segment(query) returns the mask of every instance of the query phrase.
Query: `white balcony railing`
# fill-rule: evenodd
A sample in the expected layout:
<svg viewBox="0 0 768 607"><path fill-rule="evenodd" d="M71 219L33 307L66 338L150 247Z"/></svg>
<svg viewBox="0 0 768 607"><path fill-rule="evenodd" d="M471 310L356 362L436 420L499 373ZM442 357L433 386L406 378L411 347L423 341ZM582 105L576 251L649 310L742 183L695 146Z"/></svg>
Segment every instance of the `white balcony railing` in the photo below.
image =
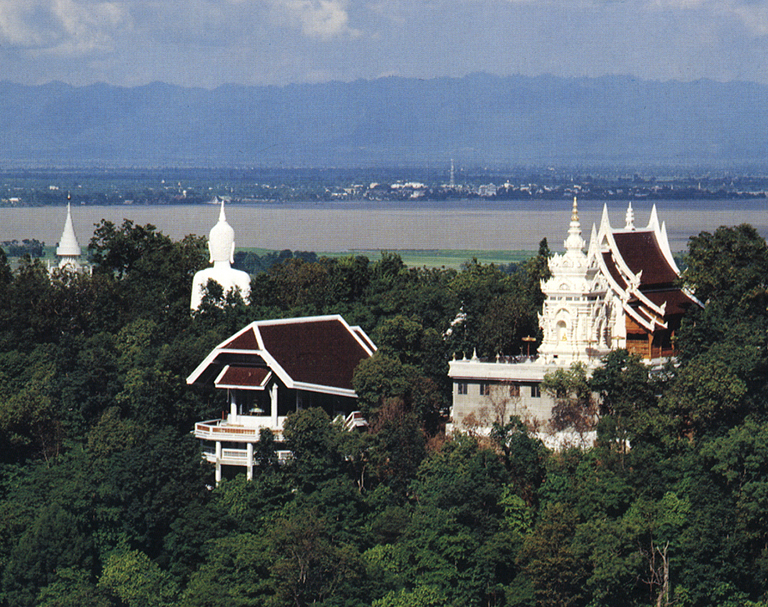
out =
<svg viewBox="0 0 768 607"><path fill-rule="evenodd" d="M281 442L283 439L282 427L285 417L279 417L278 422L279 428L272 427L272 418L264 416L262 425L247 425L231 424L224 420L210 420L196 423L194 431L195 437L199 439L221 441L249 443L258 442L261 428L265 427L271 430L276 441Z"/></svg>

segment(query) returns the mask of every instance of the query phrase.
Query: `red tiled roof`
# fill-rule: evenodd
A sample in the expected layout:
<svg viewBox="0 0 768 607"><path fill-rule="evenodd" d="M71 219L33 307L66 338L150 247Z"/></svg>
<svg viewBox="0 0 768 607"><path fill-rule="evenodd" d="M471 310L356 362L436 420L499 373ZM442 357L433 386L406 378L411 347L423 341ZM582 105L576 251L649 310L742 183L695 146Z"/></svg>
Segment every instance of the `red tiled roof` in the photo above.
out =
<svg viewBox="0 0 768 607"><path fill-rule="evenodd" d="M253 329L249 327L247 330L237 337L226 343L223 347L227 349L254 350L258 350L259 348Z"/></svg>
<svg viewBox="0 0 768 607"><path fill-rule="evenodd" d="M644 295L655 304L659 306L666 302L665 317L667 317L684 314L692 305L697 305L697 302L683 291L678 288L673 290L645 292Z"/></svg>
<svg viewBox="0 0 768 607"><path fill-rule="evenodd" d="M646 231L614 232L613 237L619 253L626 264L633 273L637 274L642 271L641 282L641 290L647 287L662 285L672 285L678 277L676 272L670 265L664 255L657 241L653 231L645 230Z"/></svg>
<svg viewBox="0 0 768 607"><path fill-rule="evenodd" d="M282 368L297 382L322 385L352 390L352 373L358 363L369 355L339 319L324 319L287 323L265 324L258 327L265 348Z"/></svg>
<svg viewBox="0 0 768 607"><path fill-rule="evenodd" d="M610 252L602 253L603 259L608 270L611 276L622 289L626 289L627 284L623 277L622 277Z"/></svg>
<svg viewBox="0 0 768 607"><path fill-rule="evenodd" d="M264 386L267 379L272 373L267 367L247 367L229 366L220 378L215 382L216 386L235 386L256 389Z"/></svg>

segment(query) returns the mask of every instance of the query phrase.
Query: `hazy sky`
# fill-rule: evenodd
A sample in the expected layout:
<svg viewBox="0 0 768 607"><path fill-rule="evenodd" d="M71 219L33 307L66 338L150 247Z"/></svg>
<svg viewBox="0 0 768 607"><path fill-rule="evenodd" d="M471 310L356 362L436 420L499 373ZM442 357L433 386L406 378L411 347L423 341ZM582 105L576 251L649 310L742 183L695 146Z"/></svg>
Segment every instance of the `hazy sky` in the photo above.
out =
<svg viewBox="0 0 768 607"><path fill-rule="evenodd" d="M768 0L111 0L0 0L0 78L32 85L57 80L78 85L100 82L130 86L156 81L210 88L226 83L285 85L292 82L367 79L388 75L414 77L461 76L478 70L496 74L579 76L622 74L657 80L746 80L768 83Z"/></svg>

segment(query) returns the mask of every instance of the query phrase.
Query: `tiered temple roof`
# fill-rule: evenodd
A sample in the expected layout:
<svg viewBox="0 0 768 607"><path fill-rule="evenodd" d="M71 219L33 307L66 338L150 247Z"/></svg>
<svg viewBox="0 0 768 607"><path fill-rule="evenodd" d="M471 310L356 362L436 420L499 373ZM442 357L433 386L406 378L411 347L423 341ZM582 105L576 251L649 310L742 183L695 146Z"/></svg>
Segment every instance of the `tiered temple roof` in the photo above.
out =
<svg viewBox="0 0 768 607"><path fill-rule="evenodd" d="M353 371L360 361L373 355L376 348L361 328L349 326L340 315L259 321L253 322L215 348L188 378L188 384L213 384L217 387L224 387L251 390L264 389L273 373L287 388L344 396L355 396L352 384Z"/></svg>

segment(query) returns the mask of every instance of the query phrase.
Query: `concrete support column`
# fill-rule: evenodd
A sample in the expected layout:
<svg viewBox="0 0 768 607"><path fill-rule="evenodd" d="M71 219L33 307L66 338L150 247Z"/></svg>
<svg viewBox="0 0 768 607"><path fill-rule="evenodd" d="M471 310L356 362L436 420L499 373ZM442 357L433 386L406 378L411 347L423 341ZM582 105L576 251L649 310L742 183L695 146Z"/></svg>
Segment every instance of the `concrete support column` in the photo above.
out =
<svg viewBox="0 0 768 607"><path fill-rule="evenodd" d="M247 455L247 480L251 481L253 478L253 468L254 464L253 451L253 443L247 443L246 447Z"/></svg>
<svg viewBox="0 0 768 607"><path fill-rule="evenodd" d="M278 429L278 387L276 383L273 383L270 389L271 413L272 429Z"/></svg>
<svg viewBox="0 0 768 607"><path fill-rule="evenodd" d="M222 475L221 474L222 445L220 441L216 441L216 458L215 481L217 486L220 483Z"/></svg>

